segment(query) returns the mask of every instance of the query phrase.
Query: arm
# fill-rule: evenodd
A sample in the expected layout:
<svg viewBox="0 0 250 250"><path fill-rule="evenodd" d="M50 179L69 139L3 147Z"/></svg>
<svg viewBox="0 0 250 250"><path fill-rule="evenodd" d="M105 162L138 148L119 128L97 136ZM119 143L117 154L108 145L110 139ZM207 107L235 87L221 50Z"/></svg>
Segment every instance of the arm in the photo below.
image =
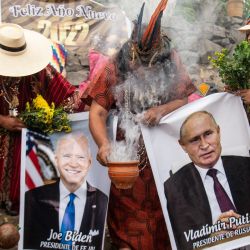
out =
<svg viewBox="0 0 250 250"><path fill-rule="evenodd" d="M226 92L234 94L241 97L242 101L246 104L248 104L246 105L250 104L250 89L242 89L237 91L233 91L230 87L231 86L225 85L224 90Z"/></svg>
<svg viewBox="0 0 250 250"><path fill-rule="evenodd" d="M214 224L221 223L219 224L223 225L222 230L219 231L211 234L211 236L214 236L219 235L228 231L232 231L237 229L241 227L239 226L237 226L229 221L230 218L235 217L237 219L241 218L239 217L241 216L232 210L227 211L222 213L221 214L217 220Z"/></svg>
<svg viewBox="0 0 250 250"><path fill-rule="evenodd" d="M190 79L185 67L184 66L181 61L181 59L178 54L175 50L171 50L171 60L175 63L176 67L176 73L177 71L176 77L175 90L171 93L171 97L172 101L171 101L166 104L161 105L157 107L149 108L151 109L147 110L142 119L142 122L146 125L150 126L154 126L158 124L161 118L166 115L186 104L187 104L188 100L188 96L192 94L196 89L191 80Z"/></svg>
<svg viewBox="0 0 250 250"><path fill-rule="evenodd" d="M69 112L70 113L78 111L84 111L84 104L81 100L81 97L82 93L80 89L78 89L69 82L51 66L49 64L46 68L39 73L39 77L40 81L44 83L44 90L40 91L45 91L44 96L45 98L49 103L54 102L56 106L63 106L65 111Z"/></svg>
<svg viewBox="0 0 250 250"><path fill-rule="evenodd" d="M222 213L221 214L218 219L217 221L220 221L225 223L227 227L228 230L235 229L237 228L235 224L230 225L229 219L232 217L234 217L238 219L240 218L240 215L233 211L234 210L230 210Z"/></svg>
<svg viewBox="0 0 250 250"><path fill-rule="evenodd" d="M15 117L0 115L0 127L7 129L9 131L21 131L21 129L25 127L24 123L19 119Z"/></svg>
<svg viewBox="0 0 250 250"><path fill-rule="evenodd" d="M93 101L90 108L90 118L89 122L90 130L95 141L98 146L99 150L97 156L97 160L103 165L107 165L108 157L110 150L110 145L107 132L106 126L106 122L108 114L108 111L101 106L97 102Z"/></svg>
<svg viewBox="0 0 250 250"><path fill-rule="evenodd" d="M250 105L250 89L245 89L237 91L237 95L240 96L243 102L248 105L249 103Z"/></svg>
<svg viewBox="0 0 250 250"><path fill-rule="evenodd" d="M188 100L187 98L182 98L184 99L178 99L171 101L166 104L160 105L161 106L151 108L145 112L144 117L143 115L142 121L145 125L149 126L153 126L158 125L161 118L166 115L177 109L182 106L186 104L187 104Z"/></svg>

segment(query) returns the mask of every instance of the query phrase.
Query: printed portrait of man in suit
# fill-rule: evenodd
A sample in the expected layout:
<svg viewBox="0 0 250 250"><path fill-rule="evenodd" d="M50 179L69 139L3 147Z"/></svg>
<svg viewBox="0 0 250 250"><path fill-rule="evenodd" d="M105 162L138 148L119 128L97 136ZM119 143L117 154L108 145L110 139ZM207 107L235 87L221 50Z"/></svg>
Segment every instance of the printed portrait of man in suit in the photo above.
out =
<svg viewBox="0 0 250 250"><path fill-rule="evenodd" d="M250 210L250 197L249 193L250 187L250 157L236 156L221 156L222 150L220 136L220 129L211 113L204 111L198 111L188 116L181 126L179 143L184 151L188 154L192 162L184 166L166 180L164 184L164 189L167 201L167 208L177 247L179 250L192 249L199 240L209 238L213 232L209 232L208 227L215 225L222 225L222 230L234 230L238 227L230 222L232 218L240 219L242 215L246 219Z"/></svg>
<svg viewBox="0 0 250 250"><path fill-rule="evenodd" d="M61 136L57 142L55 152L55 160L57 169L61 177L56 182L33 189L26 192L25 197L24 232L24 249L74 249L74 246L94 246L96 250L102 248L102 241L106 214L108 198L103 192L92 186L85 180L92 163L91 154L87 138L80 132L74 132Z"/></svg>

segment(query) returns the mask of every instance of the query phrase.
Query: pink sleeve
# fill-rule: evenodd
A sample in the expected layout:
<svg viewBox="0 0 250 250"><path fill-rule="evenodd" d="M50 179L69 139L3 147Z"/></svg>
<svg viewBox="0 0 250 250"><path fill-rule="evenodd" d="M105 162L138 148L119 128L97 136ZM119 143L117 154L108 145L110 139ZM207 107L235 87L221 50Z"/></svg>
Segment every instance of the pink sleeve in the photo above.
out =
<svg viewBox="0 0 250 250"><path fill-rule="evenodd" d="M175 86L172 92L173 92L171 96L172 99L180 99L186 97L187 97L197 90L196 89L191 80L185 67L182 62L180 57L178 53L173 49L171 52L171 61L173 61L175 63L176 67L176 77Z"/></svg>

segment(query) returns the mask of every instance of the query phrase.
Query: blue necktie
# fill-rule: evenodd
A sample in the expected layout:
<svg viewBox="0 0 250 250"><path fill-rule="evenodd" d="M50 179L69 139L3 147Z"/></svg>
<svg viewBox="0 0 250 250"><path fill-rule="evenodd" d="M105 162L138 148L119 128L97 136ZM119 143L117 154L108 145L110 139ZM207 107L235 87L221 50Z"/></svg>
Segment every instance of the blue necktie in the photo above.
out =
<svg viewBox="0 0 250 250"><path fill-rule="evenodd" d="M72 249L72 241L70 240L65 240L65 236L67 231L71 231L72 232L71 236L72 235L74 230L75 224L75 209L74 200L76 196L74 193L70 193L70 201L69 201L65 210L64 216L62 222L61 228L62 238L61 243L65 244L69 244L71 246L70 249Z"/></svg>

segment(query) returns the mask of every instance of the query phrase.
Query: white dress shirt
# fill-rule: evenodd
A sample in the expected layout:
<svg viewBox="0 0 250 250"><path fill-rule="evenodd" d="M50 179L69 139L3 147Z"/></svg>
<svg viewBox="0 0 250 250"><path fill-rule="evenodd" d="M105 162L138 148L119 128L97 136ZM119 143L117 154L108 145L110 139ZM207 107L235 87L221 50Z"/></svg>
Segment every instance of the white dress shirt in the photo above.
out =
<svg viewBox="0 0 250 250"><path fill-rule="evenodd" d="M75 210L75 226L74 230L79 232L82 220L86 202L87 192L87 184L85 180L84 182L79 189L77 189L74 193L76 196L74 200ZM70 196L69 198L70 193L64 185L62 181L60 181L59 188L60 192L60 196L59 215L59 230L61 230L61 226L63 219L64 214L68 203L70 200Z"/></svg>
<svg viewBox="0 0 250 250"><path fill-rule="evenodd" d="M214 182L212 177L208 175L207 174L207 173L209 169L202 168L195 165L195 166L198 171L200 175L207 195L209 203L212 216L212 220L214 224L218 219L222 212L221 212L214 190ZM234 205L235 205L232 196L228 182L223 165L221 158L219 158L219 159L213 168L213 169L217 169L217 177L220 183L223 187Z"/></svg>

